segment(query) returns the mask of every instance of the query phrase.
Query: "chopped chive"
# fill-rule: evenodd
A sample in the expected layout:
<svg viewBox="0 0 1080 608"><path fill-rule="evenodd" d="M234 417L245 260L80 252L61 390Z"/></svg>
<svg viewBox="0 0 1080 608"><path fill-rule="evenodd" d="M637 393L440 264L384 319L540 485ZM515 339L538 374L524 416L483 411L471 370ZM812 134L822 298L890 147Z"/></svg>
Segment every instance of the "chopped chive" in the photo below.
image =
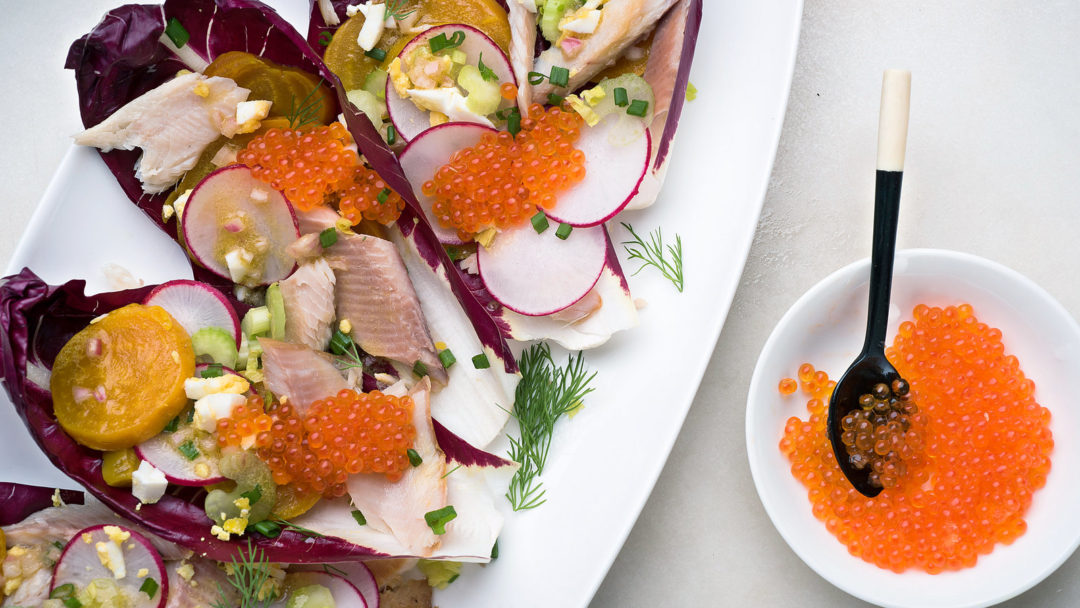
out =
<svg viewBox="0 0 1080 608"><path fill-rule="evenodd" d="M360 510L352 510L351 513L352 516L357 523L362 526L368 524L365 517Z"/></svg>
<svg viewBox="0 0 1080 608"><path fill-rule="evenodd" d="M499 548L498 539L496 539L494 544L490 555L491 559L497 559L499 556Z"/></svg>
<svg viewBox="0 0 1080 608"><path fill-rule="evenodd" d="M378 202L382 204L386 203L392 191L388 188L383 188L376 197Z"/></svg>
<svg viewBox="0 0 1080 608"><path fill-rule="evenodd" d="M475 369L487 369L491 367L490 362L485 353L482 353L472 357L472 362Z"/></svg>
<svg viewBox="0 0 1080 608"><path fill-rule="evenodd" d="M548 78L550 83L554 86L559 87L567 87L569 83L570 70L566 68L558 66L553 66L551 70L550 75Z"/></svg>
<svg viewBox="0 0 1080 608"><path fill-rule="evenodd" d="M174 418L164 427L163 432L168 433L172 433L176 432L179 426L180 421L180 417L178 416Z"/></svg>
<svg viewBox="0 0 1080 608"><path fill-rule="evenodd" d="M146 578L143 582L138 591L145 593L152 600L157 593L159 588L157 581L152 578Z"/></svg>
<svg viewBox="0 0 1080 608"><path fill-rule="evenodd" d="M252 529L256 532L268 538L277 538L281 532L281 526L270 520L263 520L252 525Z"/></svg>
<svg viewBox="0 0 1080 608"><path fill-rule="evenodd" d="M195 412L194 408L192 408L188 410L187 421L187 423L191 424L194 420L194 416Z"/></svg>
<svg viewBox="0 0 1080 608"><path fill-rule="evenodd" d="M556 231L556 235L559 239L564 240L568 238L572 231L573 227L566 223L561 223Z"/></svg>
<svg viewBox="0 0 1080 608"><path fill-rule="evenodd" d="M648 109L648 102L641 100L634 100L629 106L626 111L627 114L640 117L645 117Z"/></svg>
<svg viewBox="0 0 1080 608"><path fill-rule="evenodd" d="M65 608L82 608L83 604L75 597L69 597L62 600Z"/></svg>
<svg viewBox="0 0 1080 608"><path fill-rule="evenodd" d="M486 81L493 82L498 81L498 76L492 69L484 64L482 60L482 53L481 53L478 60L478 68L482 77Z"/></svg>
<svg viewBox="0 0 1080 608"><path fill-rule="evenodd" d="M74 584L70 583L66 583L56 587L50 592L49 597L51 599L63 599L69 597L73 597L76 591Z"/></svg>
<svg viewBox="0 0 1080 608"><path fill-rule="evenodd" d="M460 576L460 574L455 574L447 580L447 586L457 580Z"/></svg>
<svg viewBox="0 0 1080 608"><path fill-rule="evenodd" d="M259 502L262 497L262 493L261 486L257 484L249 491L241 493L240 497L247 498L249 502L249 506L252 506Z"/></svg>
<svg viewBox="0 0 1080 608"><path fill-rule="evenodd" d="M442 535L446 533L445 526L451 521L457 517L456 511L451 504L443 508L429 512L424 515L425 521L436 535Z"/></svg>
<svg viewBox="0 0 1080 608"><path fill-rule="evenodd" d="M548 98L549 105L559 106L565 101L565 97L553 93L549 93Z"/></svg>
<svg viewBox="0 0 1080 608"><path fill-rule="evenodd" d="M385 50L376 48L372 48L374 49L364 52L365 56L366 56L380 62L386 59L387 54Z"/></svg>
<svg viewBox="0 0 1080 608"><path fill-rule="evenodd" d="M200 377L204 379L220 377L223 375L223 368L222 364L215 363L209 365L200 372Z"/></svg>
<svg viewBox="0 0 1080 608"><path fill-rule="evenodd" d="M528 75L528 82L532 85L538 85L544 81L548 77L540 72L531 71Z"/></svg>
<svg viewBox="0 0 1080 608"><path fill-rule="evenodd" d="M164 32L170 40L177 48L181 48L186 45L191 36L177 18L173 17L168 20Z"/></svg>
<svg viewBox="0 0 1080 608"><path fill-rule="evenodd" d="M470 249L464 246L450 245L445 245L444 248L448 256L451 260L456 262L461 260L468 256L471 252Z"/></svg>
<svg viewBox="0 0 1080 608"><path fill-rule="evenodd" d="M434 54L444 50L458 47L464 42L466 36L464 31L459 30L454 32L449 39L444 32L432 38L429 42L430 49Z"/></svg>
<svg viewBox="0 0 1080 608"><path fill-rule="evenodd" d="M532 226L538 234L542 233L549 228L549 223L544 212L540 211L535 214L531 219Z"/></svg>
<svg viewBox="0 0 1080 608"><path fill-rule="evenodd" d="M626 107L629 103L628 94L626 89L621 87L614 88L613 96L613 100L616 106L621 107Z"/></svg>
<svg viewBox="0 0 1080 608"><path fill-rule="evenodd" d="M317 41L319 45L323 47L327 47L331 41L333 36L331 32L327 31L323 31L319 36Z"/></svg>
<svg viewBox="0 0 1080 608"><path fill-rule="evenodd" d="M438 356L444 368L449 368L456 362L456 358L450 350L451 349L445 349L439 352Z"/></svg>
<svg viewBox="0 0 1080 608"><path fill-rule="evenodd" d="M350 336L337 329L332 336L330 343L331 352L339 356L343 356L349 353L354 345L354 343Z"/></svg>
<svg viewBox="0 0 1080 608"><path fill-rule="evenodd" d="M412 370L415 375L422 378L428 374L427 366L423 362L418 360L414 364Z"/></svg>
<svg viewBox="0 0 1080 608"><path fill-rule="evenodd" d="M200 454L193 441L189 440L179 445L177 449L190 461L196 459Z"/></svg>
<svg viewBox="0 0 1080 608"><path fill-rule="evenodd" d="M63 551L64 545L58 541L53 541L52 545L58 549Z"/></svg>
<svg viewBox="0 0 1080 608"><path fill-rule="evenodd" d="M392 125L387 126L387 138L386 140L388 145L393 145L396 143L397 135L395 127Z"/></svg>
<svg viewBox="0 0 1080 608"><path fill-rule="evenodd" d="M516 112L519 112L518 108L514 107L512 108L505 108L496 112L495 117L499 120L504 121L508 120L509 116Z"/></svg>
<svg viewBox="0 0 1080 608"><path fill-rule="evenodd" d="M522 118L520 112L515 108L509 115L507 122L507 129L512 135L516 136L521 130L521 122Z"/></svg>
<svg viewBox="0 0 1080 608"><path fill-rule="evenodd" d="M422 457L413 449L411 448L407 450L407 454L410 464L414 467L418 467L423 461Z"/></svg>
<svg viewBox="0 0 1080 608"><path fill-rule="evenodd" d="M338 240L338 234L335 227L330 227L320 232L319 237L320 244L323 248L327 248L335 244Z"/></svg>

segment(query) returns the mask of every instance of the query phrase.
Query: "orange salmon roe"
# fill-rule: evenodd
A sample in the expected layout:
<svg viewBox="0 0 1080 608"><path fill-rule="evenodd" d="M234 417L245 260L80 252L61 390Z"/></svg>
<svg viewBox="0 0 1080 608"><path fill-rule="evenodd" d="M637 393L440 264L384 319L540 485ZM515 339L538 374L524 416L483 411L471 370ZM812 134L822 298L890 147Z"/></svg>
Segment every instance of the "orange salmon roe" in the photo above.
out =
<svg viewBox="0 0 1080 608"><path fill-rule="evenodd" d="M218 421L218 445L239 445L243 440L241 428L245 423L260 424L264 416L270 419L270 426L257 434L254 444L261 459L270 467L277 485L292 484L300 490L318 492L329 498L345 495L347 475L362 473L382 473L392 481L398 480L410 465L407 454L415 438L415 428L412 423L412 398L386 395L378 391L364 394L345 389L335 396L311 404L302 417L292 404L277 405L269 414L262 413L263 401L259 396L249 397L248 406L234 409L232 416Z"/></svg>
<svg viewBox="0 0 1080 608"><path fill-rule="evenodd" d="M340 191L339 212L355 226L365 219L372 220L387 225L396 221L404 207L404 201L400 195L389 188L375 171L363 165L358 165L354 170L348 185Z"/></svg>
<svg viewBox="0 0 1080 608"><path fill-rule="evenodd" d="M797 391L798 387L797 381L791 378L784 378L779 382L778 387L779 392L785 396L793 394Z"/></svg>
<svg viewBox="0 0 1080 608"><path fill-rule="evenodd" d="M307 211L323 204L326 197L336 183L344 181L358 163L358 155L345 147L352 142L351 137L343 125L336 122L330 126L297 130L283 129L271 129L264 134L253 139L237 156L237 161L250 167L256 178L283 192L288 201L298 209Z"/></svg>
<svg viewBox="0 0 1080 608"><path fill-rule="evenodd" d="M446 228L456 229L463 240L469 240L474 235L488 228L510 228L524 223L537 212L537 208L550 209L556 204L556 194L580 182L585 176L585 154L574 147L585 121L575 112L534 104L529 109L528 117L521 120L521 130L516 137L507 132L486 134L478 145L454 153L449 162L436 172L433 179L422 185L422 193L434 199L432 210L439 223Z"/></svg>
<svg viewBox="0 0 1080 608"><path fill-rule="evenodd" d="M507 82L500 85L500 94L502 98L512 102L516 98L519 90L513 83Z"/></svg>
<svg viewBox="0 0 1080 608"><path fill-rule="evenodd" d="M896 487L885 489L873 500L854 490L839 469L826 435L826 406L833 383L807 363L799 369L799 380L809 395L809 419L789 418L779 447L792 463L791 472L807 489L814 516L856 556L878 566L900 572L912 567L932 574L974 566L979 556L989 554L997 543L1009 544L1026 531L1025 515L1035 491L1045 485L1054 443L1049 426L1050 412L1034 400L1034 384L1025 377L1015 356L1005 354L1000 331L976 320L970 305L943 308L915 307L913 321L904 322L886 354L909 384L920 411L910 417L914 440L924 442L909 461Z"/></svg>

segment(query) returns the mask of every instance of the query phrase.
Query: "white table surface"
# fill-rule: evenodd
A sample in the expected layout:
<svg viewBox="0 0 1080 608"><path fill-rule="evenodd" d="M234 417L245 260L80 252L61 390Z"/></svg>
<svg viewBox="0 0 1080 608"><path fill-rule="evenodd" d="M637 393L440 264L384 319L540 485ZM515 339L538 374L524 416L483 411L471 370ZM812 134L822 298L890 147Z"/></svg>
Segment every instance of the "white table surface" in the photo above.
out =
<svg viewBox="0 0 1080 608"><path fill-rule="evenodd" d="M754 490L745 455L744 428L745 395L758 353L776 321L805 290L835 269L869 254L875 143L881 69L900 66L914 71L910 133L898 247L939 247L976 253L1015 268L1052 292L1073 314L1080 314L1080 58L1080 1L958 0L951 2L892 2L884 0L807 0L798 57L783 135L754 244L727 323L686 424L652 496L592 605L596 608L638 606L865 606L819 578L791 552L769 522ZM6 265L73 134L79 130L73 75L62 68L68 43L89 29L116 0L55 0L47 4L0 0L0 107L6 111L0 153L0 260ZM1006 605L1050 607L1080 605L1080 557L1075 556L1045 582Z"/></svg>

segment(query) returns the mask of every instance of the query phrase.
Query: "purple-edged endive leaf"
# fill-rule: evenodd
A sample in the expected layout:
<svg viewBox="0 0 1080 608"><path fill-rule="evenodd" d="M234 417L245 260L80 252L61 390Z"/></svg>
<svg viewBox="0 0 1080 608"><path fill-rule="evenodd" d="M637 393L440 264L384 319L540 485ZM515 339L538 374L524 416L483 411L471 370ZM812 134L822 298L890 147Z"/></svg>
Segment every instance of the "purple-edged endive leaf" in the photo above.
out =
<svg viewBox="0 0 1080 608"><path fill-rule="evenodd" d="M152 533L211 558L226 561L249 539L274 562L319 563L361 559L382 555L373 550L331 537L310 537L296 531L285 530L276 540L256 535L228 542L219 540L210 534L211 521L202 509L202 491L188 488L167 494L155 504L140 505L129 489L107 486L101 475L102 453L77 444L60 426L53 415L51 395L48 389L33 383L27 377L27 365L36 362L49 369L63 344L96 317L127 304L141 301L152 287L84 296L85 281L72 281L60 286L49 286L27 269L4 280L0 288L0 377L17 411L38 444L55 466L120 515L144 526Z"/></svg>
<svg viewBox="0 0 1080 608"><path fill-rule="evenodd" d="M653 88L656 104L654 111L654 123L649 127L653 134L654 147L653 154L653 171L659 171L666 163L685 101L694 54L702 16L703 0L680 0L659 23L656 30L645 74L645 78Z"/></svg>
<svg viewBox="0 0 1080 608"><path fill-rule="evenodd" d="M57 495L57 489L2 482L0 486L0 526L8 526L19 522L35 512L54 506L54 499ZM84 493L68 490L59 490L59 499L65 504L82 504L84 500Z"/></svg>

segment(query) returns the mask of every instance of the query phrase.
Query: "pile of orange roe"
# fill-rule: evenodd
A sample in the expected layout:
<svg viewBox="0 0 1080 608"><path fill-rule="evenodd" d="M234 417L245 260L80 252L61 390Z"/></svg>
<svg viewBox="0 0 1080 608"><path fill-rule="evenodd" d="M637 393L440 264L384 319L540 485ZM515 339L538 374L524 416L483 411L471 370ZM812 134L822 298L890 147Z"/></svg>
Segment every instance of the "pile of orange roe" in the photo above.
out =
<svg viewBox="0 0 1080 608"><path fill-rule="evenodd" d="M407 450L412 447L416 432L412 422L413 401L409 396L398 397L375 391L366 394L345 389L334 396L312 403L302 416L291 403L280 404L265 413L263 399L257 395L249 397L248 404L234 409L231 416L218 421L218 442L221 447L241 445L249 435L255 434L254 445L260 458L270 467L277 485L293 484L300 490L320 493L327 497L337 497L346 494L345 481L349 475L364 473L384 474L392 481L398 480L410 465Z"/></svg>
<svg viewBox="0 0 1080 608"><path fill-rule="evenodd" d="M779 447L790 460L792 473L808 490L814 516L855 555L882 568L900 572L913 567L932 574L974 566L979 556L989 554L997 543L1009 544L1026 531L1024 516L1035 492L1046 484L1054 442L1049 428L1050 412L1034 400L1034 383L1025 377L1015 356L1005 354L1001 331L978 321L969 305L941 308L918 305L914 310L914 321L903 322L893 345L885 353L909 385L922 410L912 417L912 426L924 439L924 449L907 463L907 470L896 487L884 489L875 499L867 498L854 489L839 470L826 433L826 406L834 384L825 373L806 365L800 369L800 384L809 397L809 419L790 418ZM783 382L781 393L790 390L791 382Z"/></svg>
<svg viewBox="0 0 1080 608"><path fill-rule="evenodd" d="M237 156L237 161L251 168L255 177L281 191L294 207L303 211L310 211L324 204L336 202L342 215L355 225L366 219L388 224L396 220L404 207L402 197L390 189L373 170L360 163L358 155L349 147L352 143L351 136L342 124L336 122L329 126L297 129L272 129L253 139Z"/></svg>
<svg viewBox="0 0 1080 608"><path fill-rule="evenodd" d="M573 146L580 136L584 121L578 113L554 106L545 110L541 104L533 104L521 122L521 131L515 136L507 132L486 134L477 145L455 152L450 161L436 172L433 179L422 185L423 194L434 199L432 210L438 222L445 228L456 230L464 241L491 227L502 229L521 225L538 212L536 208L549 209L554 208L558 193L582 181L585 176L585 154Z"/></svg>

